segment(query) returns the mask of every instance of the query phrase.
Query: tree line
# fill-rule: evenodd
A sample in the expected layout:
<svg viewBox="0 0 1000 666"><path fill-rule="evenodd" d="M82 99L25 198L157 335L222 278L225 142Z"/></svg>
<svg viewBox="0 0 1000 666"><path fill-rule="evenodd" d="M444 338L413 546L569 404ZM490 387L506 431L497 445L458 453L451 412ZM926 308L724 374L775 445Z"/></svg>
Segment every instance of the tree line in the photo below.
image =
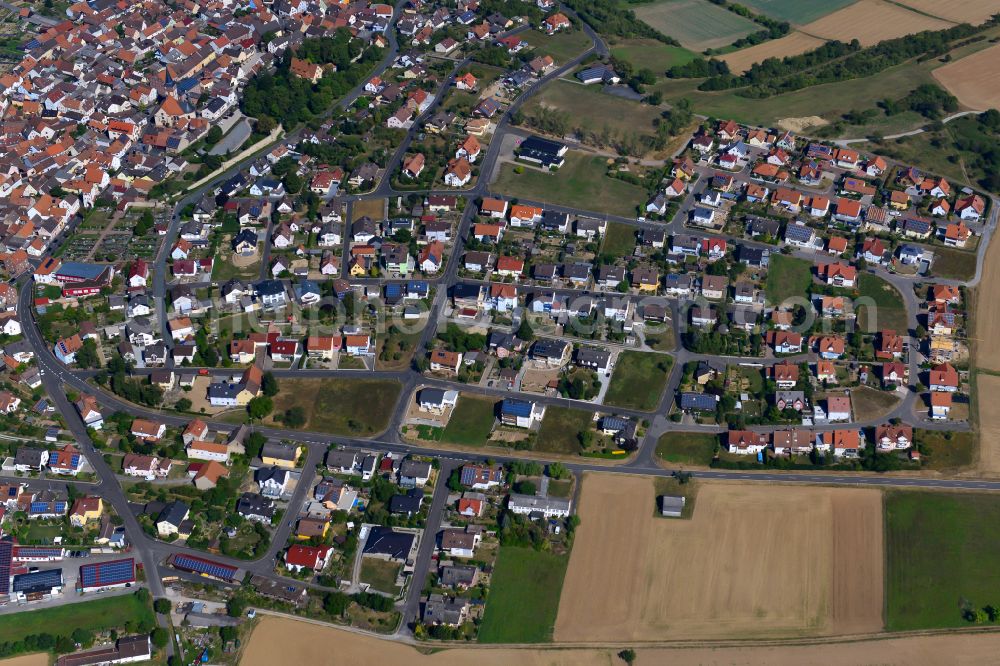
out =
<svg viewBox="0 0 1000 666"><path fill-rule="evenodd" d="M580 18L603 34L626 38L646 38L653 39L672 46L680 46L678 41L662 33L636 17L633 11L622 7L612 0L565 0L564 4L574 11Z"/></svg>

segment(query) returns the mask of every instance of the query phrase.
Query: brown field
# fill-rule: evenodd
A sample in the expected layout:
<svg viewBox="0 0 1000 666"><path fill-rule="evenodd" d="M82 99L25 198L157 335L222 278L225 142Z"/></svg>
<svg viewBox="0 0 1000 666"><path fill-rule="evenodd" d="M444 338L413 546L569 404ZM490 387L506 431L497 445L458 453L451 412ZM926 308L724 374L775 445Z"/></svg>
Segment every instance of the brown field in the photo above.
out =
<svg viewBox="0 0 1000 666"><path fill-rule="evenodd" d="M959 23L964 22L972 24L980 24L998 11L996 0L896 0L901 4L931 15Z"/></svg>
<svg viewBox="0 0 1000 666"><path fill-rule="evenodd" d="M933 77L959 99L964 106L977 110L983 110L1000 107L1000 45L996 45L946 64L932 71Z"/></svg>
<svg viewBox="0 0 1000 666"><path fill-rule="evenodd" d="M333 666L376 662L385 666L466 666L472 662L480 666L506 666L510 664L529 666L611 666L624 663L614 655L622 647L577 649L553 647L514 648L510 647L476 646L437 650L432 654L425 654L407 645L322 625L282 618L264 617L254 630L240 662L241 666L271 666L275 663L307 663ZM658 664L684 665L797 666L855 666L859 664L878 664L882 666L934 666L945 663L957 666L970 666L991 663L1000 649L1000 633L950 634L945 635L902 637L845 643L829 642L807 645L710 647L637 648L638 666ZM19 658L0 662L0 666L45 666L46 661L23 661Z"/></svg>
<svg viewBox="0 0 1000 666"><path fill-rule="evenodd" d="M996 331L1000 330L1000 241L993 237L983 259L981 279L975 291L974 300L975 305L974 316L974 348L973 353L977 367L983 369L1000 371L1000 345L994 344L996 337Z"/></svg>
<svg viewBox="0 0 1000 666"><path fill-rule="evenodd" d="M49 653L36 653L28 655L24 655L7 659L0 660L0 666L48 666L51 660Z"/></svg>
<svg viewBox="0 0 1000 666"><path fill-rule="evenodd" d="M822 40L794 31L788 35L779 39L766 41L758 45L732 52L732 53L716 57L726 62L734 73L741 73L747 70L752 65L768 58L781 58L800 54L815 48L823 44Z"/></svg>
<svg viewBox="0 0 1000 666"><path fill-rule="evenodd" d="M1000 403L991 399L996 395L1000 395L1000 377L980 373L976 380L976 392L981 430L979 438L979 456L978 467L979 471L989 476L995 476L1000 474Z"/></svg>
<svg viewBox="0 0 1000 666"><path fill-rule="evenodd" d="M691 521L666 520L656 517L653 479L602 474L585 476L580 510L581 520L563 590L554 636L556 642L593 642L760 638L829 635L881 630L883 622L883 552L881 494L874 490L715 484L702 485Z"/></svg>
<svg viewBox="0 0 1000 666"><path fill-rule="evenodd" d="M819 38L847 41L857 38L863 46L867 46L886 40L926 30L940 30L950 27L951 23L919 14L883 0L860 0L855 3L802 27L802 31Z"/></svg>

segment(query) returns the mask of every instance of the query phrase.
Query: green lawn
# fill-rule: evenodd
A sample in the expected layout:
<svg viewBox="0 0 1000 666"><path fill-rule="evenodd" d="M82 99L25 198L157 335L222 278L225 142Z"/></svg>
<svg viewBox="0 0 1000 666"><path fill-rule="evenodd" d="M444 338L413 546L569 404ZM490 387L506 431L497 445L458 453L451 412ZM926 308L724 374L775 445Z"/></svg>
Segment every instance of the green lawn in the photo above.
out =
<svg viewBox="0 0 1000 666"><path fill-rule="evenodd" d="M395 584L401 568L401 564L375 558L367 557L362 560L360 576L360 581L369 584L375 590L396 596L401 589Z"/></svg>
<svg viewBox="0 0 1000 666"><path fill-rule="evenodd" d="M699 51L709 48L716 48L727 45L739 38L760 30L758 26L750 20L704 0L657 0L646 4L629 6L638 18L663 33L676 39L684 46Z"/></svg>
<svg viewBox="0 0 1000 666"><path fill-rule="evenodd" d="M933 247L935 257L931 269L932 274L941 278L969 281L974 277L978 260L976 254L968 251L940 246Z"/></svg>
<svg viewBox="0 0 1000 666"><path fill-rule="evenodd" d="M535 444L534 450L541 452L547 452L567 454L576 454L580 452L580 444L579 433L592 429L593 414L587 411L562 407L548 406Z"/></svg>
<svg viewBox="0 0 1000 666"><path fill-rule="evenodd" d="M553 35L548 35L538 29L532 29L518 35L532 47L538 56L550 55L559 67L585 52L592 44L591 40L582 30L576 29L557 33Z"/></svg>
<svg viewBox="0 0 1000 666"><path fill-rule="evenodd" d="M903 332L908 331L908 319L906 309L899 292L889 283L881 277L867 273L861 273L858 280L859 302L857 308L859 325L863 331L874 332L881 329L890 329ZM869 298L874 302L874 306L864 304L860 299Z"/></svg>
<svg viewBox="0 0 1000 666"><path fill-rule="evenodd" d="M136 633L140 625L152 627L154 623L153 613L149 604L143 604L133 593L124 596L110 597L38 610L17 612L16 620L0 621L0 643L18 641L29 634L48 633L55 635L69 636L76 628L94 632L128 625L128 633Z"/></svg>
<svg viewBox="0 0 1000 666"><path fill-rule="evenodd" d="M523 547L501 546L492 578L483 620L477 639L482 643L537 643L551 641L564 577L568 563L568 555L558 555Z"/></svg>
<svg viewBox="0 0 1000 666"><path fill-rule="evenodd" d="M608 390L603 404L645 411L654 411L658 406L674 359L668 355L628 350L620 354L615 365Z"/></svg>
<svg viewBox="0 0 1000 666"><path fill-rule="evenodd" d="M707 466L712 462L719 438L711 434L670 431L661 436L657 442L656 453L664 461L674 463Z"/></svg>
<svg viewBox="0 0 1000 666"><path fill-rule="evenodd" d="M636 235L634 227L620 223L614 222L608 223L606 234L603 240L601 251L602 254L609 255L616 258L621 257L631 257L636 245Z"/></svg>
<svg viewBox="0 0 1000 666"><path fill-rule="evenodd" d="M279 393L274 399L274 416L282 416L287 409L297 406L304 408L306 417L305 429L339 435L373 435L383 431L387 426L402 387L397 380L354 378L325 378L281 379L279 383Z"/></svg>
<svg viewBox="0 0 1000 666"><path fill-rule="evenodd" d="M605 158L589 156L574 152L568 152L563 167L554 172L546 172L533 168L504 164L492 189L510 196L544 203L573 206L584 210L630 217L636 214L637 207L646 201L646 193L644 189L626 182L608 177ZM514 168L524 169L522 174L515 173Z"/></svg>
<svg viewBox="0 0 1000 666"><path fill-rule="evenodd" d="M885 506L887 564L886 579L887 629L896 631L963 626L968 624L962 617L963 601L977 609L989 604L997 604L1000 597L1000 569L995 565L996 554L1000 548L1000 495L988 494L893 491L886 493Z"/></svg>
<svg viewBox="0 0 1000 666"><path fill-rule="evenodd" d="M441 441L455 444L475 446L481 446L485 444L492 430L495 418L495 402L489 399L461 395L441 436Z"/></svg>
<svg viewBox="0 0 1000 666"><path fill-rule="evenodd" d="M780 20L799 25L804 25L851 4L857 0L825 0L821 2L808 2L801 0L742 0L741 4L759 12Z"/></svg>
<svg viewBox="0 0 1000 666"><path fill-rule="evenodd" d="M655 123L662 112L659 108L633 100L605 93L597 85L585 86L577 82L566 80L557 80L549 83L526 103L523 109L525 117L535 116L541 108L558 111L567 115L569 130L577 129L596 136L620 137L633 134L644 136L653 136L655 132Z"/></svg>
<svg viewBox="0 0 1000 666"><path fill-rule="evenodd" d="M954 432L915 430L914 437L922 454L923 467L938 470L955 469L969 467L974 463L977 440L977 434L972 432Z"/></svg>
<svg viewBox="0 0 1000 666"><path fill-rule="evenodd" d="M768 302L777 305L792 297L808 300L810 287L812 282L811 264L805 260L779 254L771 255L765 287L765 291Z"/></svg>
<svg viewBox="0 0 1000 666"><path fill-rule="evenodd" d="M668 45L652 39L626 39L615 43L611 47L611 52L614 57L630 62L635 70L646 68L651 70L660 76L668 69L673 66L687 64L699 55L682 47Z"/></svg>

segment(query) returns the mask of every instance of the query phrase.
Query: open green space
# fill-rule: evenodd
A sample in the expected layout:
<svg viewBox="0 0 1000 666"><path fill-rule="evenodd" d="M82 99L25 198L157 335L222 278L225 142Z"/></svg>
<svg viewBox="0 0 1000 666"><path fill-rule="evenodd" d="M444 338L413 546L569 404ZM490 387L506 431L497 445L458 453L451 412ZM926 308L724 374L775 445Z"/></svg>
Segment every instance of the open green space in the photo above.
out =
<svg viewBox="0 0 1000 666"><path fill-rule="evenodd" d="M924 467L937 470L944 470L964 468L971 466L975 460L977 434L972 432L958 432L915 430L914 439L922 456L922 462Z"/></svg>
<svg viewBox="0 0 1000 666"><path fill-rule="evenodd" d="M828 14L854 3L857 0L826 0L822 2L798 0L741 0L740 4L776 19L786 21L793 24L802 25L816 20Z"/></svg>
<svg viewBox="0 0 1000 666"><path fill-rule="evenodd" d="M478 635L480 643L535 643L551 641L563 583L569 557L522 547L501 546L493 573L484 616Z"/></svg>
<svg viewBox="0 0 1000 666"><path fill-rule="evenodd" d="M0 643L18 641L29 635L47 633L56 636L69 636L77 629L94 632L119 627L127 627L129 633L137 633L140 627L153 627L154 621L151 605L142 602L134 593L121 596L109 597L37 610L27 610L17 613L15 621L12 617L0 622Z"/></svg>
<svg viewBox="0 0 1000 666"><path fill-rule="evenodd" d="M852 408L855 420L860 421L870 421L878 418L887 412L900 402L901 398L895 391L884 391L868 387L860 386L851 391Z"/></svg>
<svg viewBox="0 0 1000 666"><path fill-rule="evenodd" d="M42 544L47 543L52 543L54 539L62 534L62 528L58 525L48 525L33 523L29 525L25 539L30 543Z"/></svg>
<svg viewBox="0 0 1000 666"><path fill-rule="evenodd" d="M908 331L908 319L906 309L901 296L896 288L879 276L867 273L861 273L858 280L859 302L857 308L859 325L863 331L874 332L881 329L890 329L898 331ZM871 299L874 303L874 307L865 303L863 299Z"/></svg>
<svg viewBox="0 0 1000 666"><path fill-rule="evenodd" d="M499 177L491 189L507 195L550 204L573 206L583 210L626 216L635 215L638 206L646 201L646 193L643 188L607 176L605 158L597 157L570 152L563 167L554 172L545 172L530 167L508 164L502 166ZM524 173L516 173L514 169L521 169Z"/></svg>
<svg viewBox="0 0 1000 666"><path fill-rule="evenodd" d="M616 362L605 399L604 404L645 411L653 411L659 404L674 358L668 355L627 350L620 353Z"/></svg>
<svg viewBox="0 0 1000 666"><path fill-rule="evenodd" d="M587 411L553 406L547 406L534 448L535 451L568 454L574 454L579 453L581 444L580 433L590 430L593 422L593 414Z"/></svg>
<svg viewBox="0 0 1000 666"><path fill-rule="evenodd" d="M367 557L362 560L360 575L360 581L368 584L375 590L392 595L397 595L401 589L395 585L402 565L394 562L371 557Z"/></svg>
<svg viewBox="0 0 1000 666"><path fill-rule="evenodd" d="M293 407L304 408L306 419L304 429L340 435L373 435L385 430L401 390L401 384L394 380L355 378L313 378L291 379L281 379L279 393L274 399L274 415L280 416Z"/></svg>
<svg viewBox="0 0 1000 666"><path fill-rule="evenodd" d="M697 57L697 54L683 47L668 45L656 40L642 38L619 40L610 46L613 57L630 62L635 70L646 68L651 70L660 76L668 69L674 66L686 64Z"/></svg>
<svg viewBox="0 0 1000 666"><path fill-rule="evenodd" d="M656 449L657 456L666 462L673 463L706 466L710 465L717 446L718 440L715 435L702 433L670 431L661 436L657 442Z"/></svg>
<svg viewBox="0 0 1000 666"><path fill-rule="evenodd" d="M491 433L495 418L495 402L490 399L461 395L441 436L441 441L455 444L475 446L481 446L485 444Z"/></svg>
<svg viewBox="0 0 1000 666"><path fill-rule="evenodd" d="M977 255L973 252L940 246L933 247L935 257L931 269L932 274L941 278L967 281L972 279L975 275L978 260Z"/></svg>
<svg viewBox="0 0 1000 666"><path fill-rule="evenodd" d="M602 243L601 252L604 255L609 255L614 258L622 258L631 257L636 246L636 236L634 227L620 223L614 222L608 222L606 233Z"/></svg>
<svg viewBox="0 0 1000 666"><path fill-rule="evenodd" d="M1000 495L962 493L892 491L885 496L885 525L887 558L886 581L886 627L894 631L955 627L969 624L962 614L966 608L979 609L987 605L1000 603L1000 568L995 566L995 556L1000 548Z"/></svg>
<svg viewBox="0 0 1000 666"><path fill-rule="evenodd" d="M657 1L631 7L637 17L660 32L676 39L684 46L699 51L709 48L716 48L727 45L736 40L761 29L755 23L706 0L655 0Z"/></svg>
<svg viewBox="0 0 1000 666"><path fill-rule="evenodd" d="M772 304L777 305L790 298L809 299L809 291L812 281L811 265L808 261L784 255L777 254L771 256L765 286L767 301Z"/></svg>
<svg viewBox="0 0 1000 666"><path fill-rule="evenodd" d="M922 63L909 62L886 70L876 75L852 80L815 86L789 93L761 99L751 99L737 95L735 90L712 92L697 91L700 80L665 80L656 84L653 88L662 92L666 101L685 97L691 100L693 110L697 113L720 118L730 118L738 122L767 126L774 126L782 119L818 116L827 121L835 121L843 114L854 109L870 109L887 96L887 91L898 91L900 96L924 83L935 83L929 72L940 64L936 59ZM911 114L887 117L882 114L864 127L848 127L844 132L852 138L893 133L925 125L927 120ZM900 126L900 119L913 119L913 125Z"/></svg>
<svg viewBox="0 0 1000 666"><path fill-rule="evenodd" d="M653 136L655 131L654 124L662 112L659 108L630 99L605 93L596 85L586 86L569 80L556 80L546 85L524 105L522 112L526 118L536 117L544 110L561 113L566 116L566 132L574 131L579 134L597 136L601 138L634 134L644 136Z"/></svg>
<svg viewBox="0 0 1000 666"><path fill-rule="evenodd" d="M561 66L586 51L592 44L590 38L581 30L577 29L559 32L553 35L548 35L542 31L533 29L518 35L532 47L537 55L541 56L550 55L557 66Z"/></svg>

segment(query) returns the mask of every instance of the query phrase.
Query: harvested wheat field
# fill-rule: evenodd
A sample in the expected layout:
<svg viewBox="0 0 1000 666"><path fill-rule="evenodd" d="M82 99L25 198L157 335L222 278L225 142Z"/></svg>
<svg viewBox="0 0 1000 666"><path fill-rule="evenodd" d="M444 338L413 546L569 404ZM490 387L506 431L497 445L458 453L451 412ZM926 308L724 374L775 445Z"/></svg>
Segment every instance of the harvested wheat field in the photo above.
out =
<svg viewBox="0 0 1000 666"><path fill-rule="evenodd" d="M978 467L979 471L989 476L1000 475L1000 402L994 399L1000 392L1000 377L980 373L976 380L976 393L981 429L979 440L979 456Z"/></svg>
<svg viewBox="0 0 1000 666"><path fill-rule="evenodd" d="M331 666L378 663L384 666L466 666L471 663L481 666L612 666L624 663L615 656L620 647L579 649L553 647L539 648L469 647L436 650L433 654L425 654L408 645L335 628L282 618L264 617L255 629L241 659L240 666L271 666L275 663L308 664ZM980 633L967 635L950 634L843 643L828 643L766 647L750 646L714 648L638 648L636 662L639 666L659 664L683 665L798 666L855 666L859 664L878 664L882 666L929 666L946 663L958 666L968 666L991 663L1000 649L1000 633ZM25 661L21 658L0 662L0 666L45 666L45 654L42 661Z"/></svg>
<svg viewBox="0 0 1000 666"><path fill-rule="evenodd" d="M0 666L48 666L51 660L49 653L36 653L28 655L24 655L7 659L0 660Z"/></svg>
<svg viewBox="0 0 1000 666"><path fill-rule="evenodd" d="M983 258L981 278L975 292L974 333L974 356L978 367L982 369L1000 371L1000 345L995 344L997 331L1000 331L1000 240L993 236Z"/></svg>
<svg viewBox="0 0 1000 666"><path fill-rule="evenodd" d="M860 0L853 4L802 27L802 32L824 39L835 39L847 42L857 38L864 47L886 40L926 30L940 30L951 27L952 23L925 16L883 0Z"/></svg>
<svg viewBox="0 0 1000 666"><path fill-rule="evenodd" d="M984 22L994 14L1000 12L1000 4L995 0L898 0L899 3L936 17L960 23L964 22L976 25Z"/></svg>
<svg viewBox="0 0 1000 666"><path fill-rule="evenodd" d="M726 62L732 72L739 73L744 72L754 64L770 58L781 58L800 54L822 45L824 41L793 30L789 35L778 39L766 41L758 45L732 52L717 58Z"/></svg>
<svg viewBox="0 0 1000 666"><path fill-rule="evenodd" d="M1000 45L996 45L944 65L932 71L934 78L958 98L964 106L977 110L983 110L1000 107Z"/></svg>
<svg viewBox="0 0 1000 666"><path fill-rule="evenodd" d="M652 478L602 474L585 476L580 511L582 522L575 540L554 632L555 642L647 641L810 636L880 631L882 624L883 592L883 548L881 495L877 490L723 484L701 485L691 520L670 520L654 516L655 498Z"/></svg>

